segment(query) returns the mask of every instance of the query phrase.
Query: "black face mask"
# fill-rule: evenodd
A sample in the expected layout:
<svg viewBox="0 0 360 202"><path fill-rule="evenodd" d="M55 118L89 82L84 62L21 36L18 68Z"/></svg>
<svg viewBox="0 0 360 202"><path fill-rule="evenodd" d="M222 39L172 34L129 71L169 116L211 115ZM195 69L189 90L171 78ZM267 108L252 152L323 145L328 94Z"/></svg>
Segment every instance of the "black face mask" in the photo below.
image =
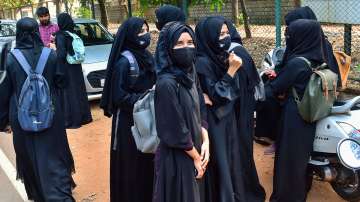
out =
<svg viewBox="0 0 360 202"><path fill-rule="evenodd" d="M187 48L183 48L173 49L172 58L173 62L176 67L180 68L186 72L190 72L192 69L195 56L195 48L191 47L185 47Z"/></svg>
<svg viewBox="0 0 360 202"><path fill-rule="evenodd" d="M226 51L230 48L231 44L231 40L230 36L228 36L220 40L219 41L219 46L221 49Z"/></svg>
<svg viewBox="0 0 360 202"><path fill-rule="evenodd" d="M147 33L143 35L138 37L138 42L140 47L145 49L146 48L150 45L151 40L151 36L150 33Z"/></svg>

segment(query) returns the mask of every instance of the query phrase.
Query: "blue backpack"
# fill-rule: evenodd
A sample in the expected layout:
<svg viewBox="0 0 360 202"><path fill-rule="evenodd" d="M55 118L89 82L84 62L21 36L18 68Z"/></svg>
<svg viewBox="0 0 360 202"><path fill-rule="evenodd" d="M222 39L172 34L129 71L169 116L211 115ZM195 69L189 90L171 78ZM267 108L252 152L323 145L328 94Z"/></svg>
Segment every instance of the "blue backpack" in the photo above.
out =
<svg viewBox="0 0 360 202"><path fill-rule="evenodd" d="M52 49L47 48L43 48L41 55L35 69L31 67L22 53L19 49L15 49L11 52L19 63L22 68L26 73L27 77L22 87L18 101L17 105L18 109L18 120L21 127L24 131L33 132L38 132L43 131L51 127L53 121L54 113L50 89L46 79L42 75L43 72L48 59Z"/></svg>
<svg viewBox="0 0 360 202"><path fill-rule="evenodd" d="M72 47L74 51L74 55L67 54L67 56L66 58L68 63L71 64L81 64L85 59L85 47L83 42L81 38L75 34L68 31L66 31L72 38L73 39L72 43Z"/></svg>

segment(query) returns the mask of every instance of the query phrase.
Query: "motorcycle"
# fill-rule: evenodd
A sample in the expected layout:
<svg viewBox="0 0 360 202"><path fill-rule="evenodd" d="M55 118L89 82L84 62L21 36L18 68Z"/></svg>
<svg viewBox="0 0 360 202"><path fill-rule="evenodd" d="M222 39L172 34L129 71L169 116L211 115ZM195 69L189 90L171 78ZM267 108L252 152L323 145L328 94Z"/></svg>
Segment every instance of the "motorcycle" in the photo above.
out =
<svg viewBox="0 0 360 202"><path fill-rule="evenodd" d="M308 189L310 189L312 184L313 179L330 183L333 189L339 196L348 201L360 201L360 95L351 99L343 101L336 101L329 116L317 122L315 138L313 146L313 152L308 163L308 174L309 178L308 183ZM262 62L262 66L258 71L260 76L264 79L267 79L264 71L274 69L276 65L280 64L282 58L285 50L284 48L275 48L266 54Z"/></svg>

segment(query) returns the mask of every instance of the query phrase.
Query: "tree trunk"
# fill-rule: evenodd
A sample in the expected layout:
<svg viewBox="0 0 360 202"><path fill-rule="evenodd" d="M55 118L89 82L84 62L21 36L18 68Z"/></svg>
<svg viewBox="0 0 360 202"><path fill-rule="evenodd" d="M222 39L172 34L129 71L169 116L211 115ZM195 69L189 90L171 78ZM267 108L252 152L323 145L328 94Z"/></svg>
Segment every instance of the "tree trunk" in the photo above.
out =
<svg viewBox="0 0 360 202"><path fill-rule="evenodd" d="M249 19L246 8L245 4L245 0L239 0L241 5L242 13L244 21L244 27L246 35L246 38L251 38L252 36L251 37L251 32L249 23Z"/></svg>
<svg viewBox="0 0 360 202"><path fill-rule="evenodd" d="M55 0L56 11L56 15L59 15L61 11L60 4L60 0Z"/></svg>
<svg viewBox="0 0 360 202"><path fill-rule="evenodd" d="M294 0L294 6L297 7L301 7L301 0Z"/></svg>
<svg viewBox="0 0 360 202"><path fill-rule="evenodd" d="M239 20L239 0L232 0L232 13L233 23L237 26L239 26L240 25Z"/></svg>
<svg viewBox="0 0 360 202"><path fill-rule="evenodd" d="M101 22L107 29L108 27L108 19L107 12L105 4L105 0L98 0L100 10Z"/></svg>

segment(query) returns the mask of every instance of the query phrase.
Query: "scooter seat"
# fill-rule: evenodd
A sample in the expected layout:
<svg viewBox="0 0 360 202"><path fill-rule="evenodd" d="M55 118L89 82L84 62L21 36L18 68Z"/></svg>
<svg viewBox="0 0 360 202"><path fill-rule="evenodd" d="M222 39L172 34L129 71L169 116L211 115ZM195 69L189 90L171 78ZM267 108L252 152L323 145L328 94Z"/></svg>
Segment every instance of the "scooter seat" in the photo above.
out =
<svg viewBox="0 0 360 202"><path fill-rule="evenodd" d="M349 113L354 106L359 103L360 103L360 96L356 96L358 97L355 97L345 102L345 104L338 106L333 106L331 112L331 114L345 114Z"/></svg>

